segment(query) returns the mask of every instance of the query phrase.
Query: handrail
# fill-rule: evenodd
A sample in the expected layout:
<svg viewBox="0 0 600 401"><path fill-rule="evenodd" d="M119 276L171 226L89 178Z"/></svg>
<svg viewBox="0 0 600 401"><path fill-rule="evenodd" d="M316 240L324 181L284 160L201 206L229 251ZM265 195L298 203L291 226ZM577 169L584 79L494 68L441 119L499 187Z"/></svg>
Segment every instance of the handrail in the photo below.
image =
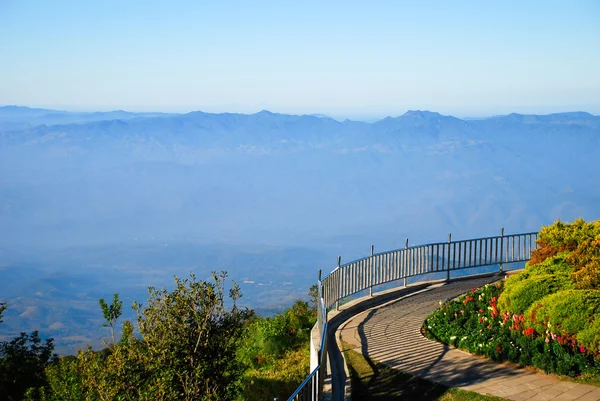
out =
<svg viewBox="0 0 600 401"><path fill-rule="evenodd" d="M320 369L321 365L318 365L307 377L302 383L288 399L288 401L294 400L295 401L315 400L318 399L317 389L318 387L322 388L318 382Z"/></svg>
<svg viewBox="0 0 600 401"><path fill-rule="evenodd" d="M319 332L318 364L287 401L317 401L322 399L323 391L323 382L326 375L327 359L327 331L328 325L327 314L329 307L339 309L339 300L366 290L372 295L373 287L401 280L406 288L408 277L422 277L434 273L446 273L446 280L450 280L452 271L487 266L498 265L501 272L504 265L528 261L537 246L538 232L505 235L502 227L501 235L454 241L449 233L448 241L408 247L408 238L404 248L375 253L372 245L371 255L343 264L338 256L338 266L323 278L319 269L318 287L319 301L316 324Z"/></svg>

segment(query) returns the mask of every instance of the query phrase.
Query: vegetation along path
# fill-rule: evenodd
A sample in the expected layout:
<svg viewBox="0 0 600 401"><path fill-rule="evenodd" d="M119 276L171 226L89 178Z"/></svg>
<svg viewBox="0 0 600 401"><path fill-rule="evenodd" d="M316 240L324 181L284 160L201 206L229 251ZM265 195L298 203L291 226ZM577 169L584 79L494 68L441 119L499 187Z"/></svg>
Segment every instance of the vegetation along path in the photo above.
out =
<svg viewBox="0 0 600 401"><path fill-rule="evenodd" d="M426 291L418 292L414 294L365 311L352 317L341 326L338 333L345 347L361 352L373 367L382 364L420 378L449 386L514 400L563 400L596 401L600 400L600 387L565 381L526 369L520 369L513 365L495 363L481 357L426 339L420 331L426 317L439 306L439 302L452 299L472 289L494 281L498 277L487 277L456 281L431 287Z"/></svg>

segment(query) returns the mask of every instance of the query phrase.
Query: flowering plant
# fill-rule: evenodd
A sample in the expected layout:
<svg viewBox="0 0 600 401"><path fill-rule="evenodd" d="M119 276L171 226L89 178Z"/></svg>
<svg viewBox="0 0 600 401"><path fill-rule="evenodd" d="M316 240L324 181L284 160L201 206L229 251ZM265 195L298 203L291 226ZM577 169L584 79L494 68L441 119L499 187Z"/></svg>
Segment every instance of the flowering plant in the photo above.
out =
<svg viewBox="0 0 600 401"><path fill-rule="evenodd" d="M575 338L551 332L539 334L534 327L528 327L525 315L498 310L497 302L503 290L504 282L499 282L474 289L455 300L440 305L439 309L429 315L424 324L423 331L428 338L463 349L476 354L484 355L494 360L502 361L506 360L527 366L534 366L548 372L572 376L586 374L600 378L600 360L577 343Z"/></svg>

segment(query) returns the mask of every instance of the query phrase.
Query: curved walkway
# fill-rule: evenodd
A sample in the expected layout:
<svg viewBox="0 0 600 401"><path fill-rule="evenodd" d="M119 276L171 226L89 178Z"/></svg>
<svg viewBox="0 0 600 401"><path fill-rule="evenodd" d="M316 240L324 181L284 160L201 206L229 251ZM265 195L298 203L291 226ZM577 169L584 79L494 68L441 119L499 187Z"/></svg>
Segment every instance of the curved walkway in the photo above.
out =
<svg viewBox="0 0 600 401"><path fill-rule="evenodd" d="M483 358L428 340L420 333L420 329L427 315L438 307L440 301L446 301L462 294L471 289L496 280L497 276L456 281L431 286L424 290L367 310L354 316L341 325L337 333L341 339L372 359L404 372L453 387L506 398L512 400L556 400L600 401L600 387L563 381L550 376L518 368L513 365L495 363Z"/></svg>

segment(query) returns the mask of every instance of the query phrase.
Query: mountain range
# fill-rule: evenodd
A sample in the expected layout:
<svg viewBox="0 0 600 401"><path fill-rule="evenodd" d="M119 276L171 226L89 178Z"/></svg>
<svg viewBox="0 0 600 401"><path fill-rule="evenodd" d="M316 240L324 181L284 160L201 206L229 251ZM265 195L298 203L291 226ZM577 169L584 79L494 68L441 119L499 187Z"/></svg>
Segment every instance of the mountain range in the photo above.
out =
<svg viewBox="0 0 600 401"><path fill-rule="evenodd" d="M513 114L474 120L465 120L428 111L412 111L372 123L335 120L326 116L277 114L267 111L251 114L190 112L186 114L113 112L81 113L7 106L0 109L0 301L3 293L12 305L0 330L30 329L44 316L42 328L51 336L70 325L75 327L69 337L90 340L89 328L99 323L94 309L98 296L110 297L113 289L142 296L144 286L169 282L169 276L200 270L208 278L211 267L228 270L233 278L243 283L249 306L275 308L306 292L320 269L331 270L339 254L345 261L365 255L372 243L380 250L401 247L407 237L412 244L444 240L450 231L455 239L498 234L502 226L506 232L535 231L557 219L600 219L600 117L583 112L536 115Z"/></svg>

